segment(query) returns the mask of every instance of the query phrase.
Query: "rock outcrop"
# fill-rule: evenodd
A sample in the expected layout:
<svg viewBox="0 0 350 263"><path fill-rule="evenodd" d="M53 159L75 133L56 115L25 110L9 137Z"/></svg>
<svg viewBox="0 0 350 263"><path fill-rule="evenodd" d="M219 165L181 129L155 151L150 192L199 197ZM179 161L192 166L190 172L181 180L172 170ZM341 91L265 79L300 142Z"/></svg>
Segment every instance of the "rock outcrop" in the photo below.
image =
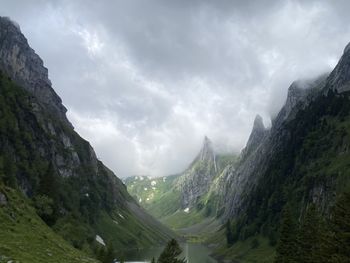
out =
<svg viewBox="0 0 350 263"><path fill-rule="evenodd" d="M241 155L243 159L258 147L268 132L263 123L263 118L259 115L257 115L254 121L252 130L245 148L242 151Z"/></svg>
<svg viewBox="0 0 350 263"><path fill-rule="evenodd" d="M180 176L176 184L177 189L181 191L181 198L182 208L193 207L197 202L203 195L207 193L214 178L217 172L216 156L213 149L211 141L206 137L204 139L202 148L197 156L186 171Z"/></svg>
<svg viewBox="0 0 350 263"><path fill-rule="evenodd" d="M339 92L349 91L350 89L350 42L345 48L342 56L340 60L335 68L330 75L328 81L328 88L333 90L337 90Z"/></svg>
<svg viewBox="0 0 350 263"><path fill-rule="evenodd" d="M314 79L304 80L298 80L293 82L289 88L286 101L284 105L280 111L277 116L273 121L273 125L275 128L281 126L284 121L293 119L298 111L306 107L320 92L325 86L329 73L326 73Z"/></svg>
<svg viewBox="0 0 350 263"><path fill-rule="evenodd" d="M4 206L7 205L7 200L6 196L2 193L0 191L0 206Z"/></svg>
<svg viewBox="0 0 350 263"><path fill-rule="evenodd" d="M0 70L6 73L9 77L36 97L39 102L45 105L45 107L67 123L69 123L65 115L67 109L62 105L62 101L52 88L51 82L48 77L48 70L45 68L42 60L28 44L28 42L24 35L22 34L18 25L6 17L0 17Z"/></svg>

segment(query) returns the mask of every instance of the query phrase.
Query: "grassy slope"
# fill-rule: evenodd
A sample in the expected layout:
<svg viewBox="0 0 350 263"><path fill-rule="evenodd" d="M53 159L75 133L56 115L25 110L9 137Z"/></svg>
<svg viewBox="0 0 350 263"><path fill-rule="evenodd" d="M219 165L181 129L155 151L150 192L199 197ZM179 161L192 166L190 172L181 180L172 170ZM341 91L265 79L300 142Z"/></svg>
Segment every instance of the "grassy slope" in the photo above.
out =
<svg viewBox="0 0 350 263"><path fill-rule="evenodd" d="M166 216L176 212L180 207L180 192L173 189L174 181L179 177L176 175L172 175L174 176L152 178L145 176L138 176L130 177L125 180L126 185L129 192L146 210L156 218L161 219Z"/></svg>
<svg viewBox="0 0 350 263"><path fill-rule="evenodd" d="M28 200L15 190L0 185L0 192L7 197L7 204L0 206L0 262L7 262L11 260L28 263L38 263L42 262L48 263L77 262L75 263L86 262L98 262L80 251L75 249L71 246L63 239L55 233L39 218L34 210L30 205Z"/></svg>
<svg viewBox="0 0 350 263"><path fill-rule="evenodd" d="M274 263L275 251L274 247L270 246L268 239L261 236L251 237L243 241L239 241L230 247L228 247L226 243L225 234L223 229L222 229L209 238L206 242L210 243L214 248L215 246L213 256L219 259L228 259L234 262L245 263ZM258 240L258 246L256 247L253 246L253 241L254 239Z"/></svg>
<svg viewBox="0 0 350 263"><path fill-rule="evenodd" d="M216 210L214 206L216 203L213 196L210 191L200 199L196 208L193 208L187 213L181 209L181 193L175 186L176 182L180 175L175 175L164 177L152 178L145 176L136 176L130 177L125 180L129 193L151 214L166 225L180 234L180 235L188 237L194 240L203 240L210 235L204 230L205 226L210 225L212 221L217 221L212 216ZM219 169L217 177L228 164L235 163L237 159L236 155L230 154L221 154L217 156L217 164ZM186 235L185 231L190 231ZM207 211L212 211L212 213Z"/></svg>
<svg viewBox="0 0 350 263"><path fill-rule="evenodd" d="M164 240L168 240L176 235L160 223L154 220L154 218L149 215L135 204L133 203L129 203L129 211L115 211L110 215L106 213L102 214L98 222L98 226L97 227L100 235L104 237L107 242L112 243L117 252L122 252L131 248L142 248L149 247L151 244L156 246L164 243Z"/></svg>
<svg viewBox="0 0 350 263"><path fill-rule="evenodd" d="M56 232L73 246L91 253L95 250L95 235L100 235L106 242L111 241L114 248L119 250L136 246L140 247L158 245L160 241L166 242L173 234L152 219L143 222L143 219L138 219L136 214L137 210L132 211L126 206L133 200L119 179L100 162L97 163L98 169L98 177L94 174L90 159L90 145L69 127L52 116L44 109L40 109L40 118L34 114L32 103L37 101L31 95L0 72L0 182L15 188L19 188L18 184L24 181L31 191L31 197L46 195L53 201L52 207L54 211L50 219L46 221ZM59 134L64 131L65 135L70 137L76 151L79 156L81 163L76 169L77 175L69 177L60 177L54 167L50 168L49 163L56 163L52 158L52 154L38 154L43 151L50 152L56 150L63 156L70 156L70 149L62 149L62 143ZM128 217L128 223L122 226L114 224L116 210ZM56 136L48 134L43 128L46 123L52 123L57 132ZM25 245L23 240L23 246L30 246L30 244ZM111 233L115 234L112 239Z"/></svg>

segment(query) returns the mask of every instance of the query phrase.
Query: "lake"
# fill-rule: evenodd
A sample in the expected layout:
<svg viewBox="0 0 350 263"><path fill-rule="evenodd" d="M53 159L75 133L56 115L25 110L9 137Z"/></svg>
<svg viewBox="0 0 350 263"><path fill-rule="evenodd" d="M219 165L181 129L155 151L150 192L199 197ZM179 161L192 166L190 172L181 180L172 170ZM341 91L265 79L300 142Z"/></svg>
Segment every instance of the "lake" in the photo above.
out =
<svg viewBox="0 0 350 263"><path fill-rule="evenodd" d="M211 250L206 247L200 244L190 243L182 243L181 246L183 250L183 257L186 257L188 263L218 263L215 259L210 256ZM162 251L164 247L156 247L150 249L129 251L126 255L126 262L131 263L139 263L150 262L153 257L158 258Z"/></svg>

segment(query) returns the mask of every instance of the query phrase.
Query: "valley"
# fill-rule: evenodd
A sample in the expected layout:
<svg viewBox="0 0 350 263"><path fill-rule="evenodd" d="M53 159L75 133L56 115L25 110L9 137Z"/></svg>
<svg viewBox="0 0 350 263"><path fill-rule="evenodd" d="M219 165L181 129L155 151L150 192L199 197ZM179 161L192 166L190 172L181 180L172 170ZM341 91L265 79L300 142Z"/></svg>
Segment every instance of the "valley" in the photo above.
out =
<svg viewBox="0 0 350 263"><path fill-rule="evenodd" d="M283 106L271 118L271 126L265 127L263 118L257 114L251 126L250 135L241 152L222 152L206 135L198 152L181 173L155 177L145 174L120 178L100 160L91 144L76 131L66 114L67 110L53 87L42 59L30 46L19 25L7 17L0 17L0 263L81 262L101 263L124 262L195 263L297 263L348 263L350 257L350 43L346 46L335 68L330 72L291 82ZM147 119L123 126L128 132ZM129 145L140 145L135 135ZM125 149L119 148L121 155L133 154ZM148 89L156 93L158 89L148 83ZM115 106L122 108L123 104L120 100ZM95 132L96 126L86 127ZM103 131L111 132L103 125ZM138 135L144 131L137 129Z"/></svg>

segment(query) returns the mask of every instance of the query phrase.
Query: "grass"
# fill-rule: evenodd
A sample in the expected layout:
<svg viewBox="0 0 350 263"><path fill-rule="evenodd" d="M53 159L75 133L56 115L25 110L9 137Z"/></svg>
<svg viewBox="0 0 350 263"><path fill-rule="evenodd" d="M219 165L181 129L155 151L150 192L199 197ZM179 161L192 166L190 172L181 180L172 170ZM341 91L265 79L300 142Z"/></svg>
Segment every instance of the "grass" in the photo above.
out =
<svg viewBox="0 0 350 263"><path fill-rule="evenodd" d="M100 217L97 226L98 234L104 238L108 243L113 244L113 247L119 252L123 253L123 251L130 249L140 249L152 246L157 246L162 244L173 236L176 236L169 231L164 232L164 226L156 226L149 223L150 219L148 215L138 217L129 212L124 211L122 212L114 211L111 216L104 212Z"/></svg>
<svg viewBox="0 0 350 263"><path fill-rule="evenodd" d="M172 175L174 176L151 178L146 176L138 176L130 177L125 180L125 184L127 185L128 192L153 216L160 220L164 217L170 215L174 213L179 209L181 205L180 200L180 192L174 189L174 181L179 177L176 175Z"/></svg>
<svg viewBox="0 0 350 263"><path fill-rule="evenodd" d="M76 249L71 246L62 238L54 232L39 218L34 210L30 205L28 200L15 190L0 185L0 192L6 196L8 204L0 206L0 262L12 262L39 263L60 263L65 262L69 263L92 262L99 262L83 252Z"/></svg>
<svg viewBox="0 0 350 263"><path fill-rule="evenodd" d="M231 260L232 262L247 263L273 263L275 256L275 248L269 245L269 241L265 238L260 236L251 237L243 241L238 241L230 247L227 246L224 231L222 228L220 231L219 231L209 239L207 241L208 243L215 244L215 248L213 254L214 257L220 259ZM254 246L254 239L256 239L258 244L255 248Z"/></svg>
<svg viewBox="0 0 350 263"><path fill-rule="evenodd" d="M187 227L192 226L201 222L205 219L204 215L200 212L199 212L194 209L194 210L187 213L181 210L179 210L169 216L162 218L162 222L168 226L170 226L174 231L179 230Z"/></svg>

